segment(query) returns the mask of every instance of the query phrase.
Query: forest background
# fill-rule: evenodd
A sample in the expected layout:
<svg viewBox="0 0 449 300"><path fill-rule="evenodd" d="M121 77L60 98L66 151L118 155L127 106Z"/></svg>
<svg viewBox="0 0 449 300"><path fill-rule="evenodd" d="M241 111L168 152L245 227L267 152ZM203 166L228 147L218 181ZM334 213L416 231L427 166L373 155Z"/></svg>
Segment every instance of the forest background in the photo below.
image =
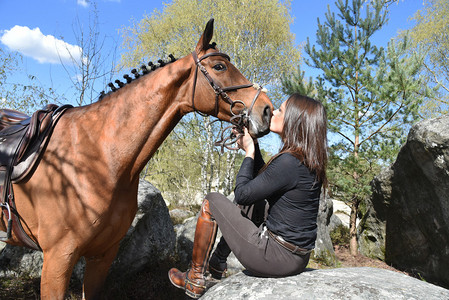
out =
<svg viewBox="0 0 449 300"><path fill-rule="evenodd" d="M448 22L449 6L446 0L406 1L377 0L325 1L329 8L323 9L306 25L313 30L305 41L298 41L292 31L297 19L313 13L313 9L301 1L248 0L236 1L205 0L201 1L174 0L162 5L148 14L139 15L118 27L115 36L103 32L105 1L78 1L71 23L72 33L70 37L45 35L37 28L32 29L22 24L0 29L0 99L2 108L13 108L30 113L48 103L84 105L97 101L100 92L106 89L107 83L119 78L130 69L150 60L167 59L170 52L179 58L190 53L210 16L216 18L215 37L220 49L230 55L233 62L248 79L268 87L269 95L277 108L290 92L298 92L312 96L326 104L329 116L329 190L331 195L347 203L351 208L351 230L353 241L356 241L355 220L360 213L362 200L369 195L369 183L378 172L394 160L410 126L421 119L439 116L448 112L449 70L447 64L449 52ZM218 123L210 124L211 119L191 114L178 125L141 174L160 189L169 206L195 208L208 191L219 191L225 194L232 193L234 178L242 159L241 153L217 149L212 145L224 124ZM419 8L408 15L413 24L408 29L400 27L387 43L379 42L379 34L393 22L391 11L400 7L409 7L411 2L420 2ZM280 142L278 138L271 134L261 142L266 160L279 149ZM28 57L60 69L55 76L50 68L49 74L35 73ZM46 48L22 41L46 40ZM8 14L7 4L0 2L0 15ZM59 80L65 80L66 84L61 86Z"/></svg>

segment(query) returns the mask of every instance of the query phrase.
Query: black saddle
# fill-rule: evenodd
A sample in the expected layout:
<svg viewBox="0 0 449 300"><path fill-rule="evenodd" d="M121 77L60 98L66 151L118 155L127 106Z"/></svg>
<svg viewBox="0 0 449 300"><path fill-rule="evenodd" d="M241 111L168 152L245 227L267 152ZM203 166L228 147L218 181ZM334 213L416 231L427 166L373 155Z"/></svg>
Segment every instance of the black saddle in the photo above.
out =
<svg viewBox="0 0 449 300"><path fill-rule="evenodd" d="M53 104L49 104L43 109L37 111L30 117L23 113L14 110L6 109L0 109L0 205L8 219L7 234L0 234L0 240L6 240L11 238L11 229L29 247L35 249L40 249L36 242L26 235L22 227L19 216L15 208L14 195L12 187L12 183L17 183L24 182L30 178L37 167L47 145L52 132L59 118L72 105L66 105L59 107Z"/></svg>

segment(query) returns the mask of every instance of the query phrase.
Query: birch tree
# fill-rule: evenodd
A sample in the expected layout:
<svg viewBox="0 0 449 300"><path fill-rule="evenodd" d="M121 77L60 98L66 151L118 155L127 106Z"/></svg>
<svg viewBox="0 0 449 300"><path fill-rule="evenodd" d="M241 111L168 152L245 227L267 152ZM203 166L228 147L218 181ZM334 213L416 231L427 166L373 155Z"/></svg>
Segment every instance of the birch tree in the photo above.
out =
<svg viewBox="0 0 449 300"><path fill-rule="evenodd" d="M426 53L426 58L424 61L424 74L428 79L428 83L435 88L435 93L425 102L420 111L423 116L428 117L440 116L449 112L449 16L449 2L446 0L426 0L424 3L424 8L417 11L412 18L417 24L407 32L412 39L413 45L410 51L417 52L415 51Z"/></svg>
<svg viewBox="0 0 449 300"><path fill-rule="evenodd" d="M96 3L92 2L92 8L90 9L87 23L82 23L78 17L75 20L72 27L76 43L82 50L80 57L74 57L69 49L66 49L71 56L71 62L67 64L61 60L61 64L65 70L75 90L76 104L80 106L88 104L97 101L101 91L106 87L107 83L112 81L112 78L118 70L116 70L116 54L117 42L110 37L104 36L100 34L98 13Z"/></svg>
<svg viewBox="0 0 449 300"><path fill-rule="evenodd" d="M264 0L249 0L231 1L205 0L199 1L175 0L165 4L162 11L156 10L137 21L132 26L123 29L124 42L123 47L126 51L122 56L121 65L130 68L166 57L171 53L176 57L185 56L192 51L203 31L206 23L211 17L215 18L214 31L214 39L221 51L229 55L233 64L250 80L258 83L269 88L269 95L274 102L281 100L275 97L279 93L281 85L279 79L280 74L288 71L299 62L300 54L299 48L294 45L294 36L290 31L290 25L293 21L290 12L290 1ZM207 192L219 186L223 191L229 191L233 189L233 178L235 174L235 165L236 161L235 152L225 151L226 161L225 180L220 176L224 183L215 187L204 184L214 178L219 178L210 172L220 172L214 164L222 161L214 160L218 153L210 139L216 132L210 132L215 128L208 128L209 117L202 121L202 131L208 133L201 136L210 140L201 140L202 154L203 152L201 179ZM186 118L186 122L192 119Z"/></svg>
<svg viewBox="0 0 449 300"><path fill-rule="evenodd" d="M27 83L17 83L11 78L17 73L24 73L20 66L22 63L22 57L20 54L6 51L0 47L0 108L14 109L31 115L34 111L43 107L47 104L49 99L57 99L54 92L51 88L47 89L41 86L35 76L31 75L27 75L28 81Z"/></svg>

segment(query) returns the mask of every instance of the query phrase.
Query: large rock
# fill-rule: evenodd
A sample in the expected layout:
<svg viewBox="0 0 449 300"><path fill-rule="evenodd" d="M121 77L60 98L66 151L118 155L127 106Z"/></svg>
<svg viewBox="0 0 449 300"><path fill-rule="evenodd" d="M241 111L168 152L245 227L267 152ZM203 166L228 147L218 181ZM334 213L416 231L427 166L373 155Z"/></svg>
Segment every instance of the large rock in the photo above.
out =
<svg viewBox="0 0 449 300"><path fill-rule="evenodd" d="M134 274L142 270L168 258L173 255L175 251L176 237L168 209L159 190L150 183L140 179L138 194L138 210L131 226L123 240L121 242L119 252L111 268L110 273L113 277L123 277Z"/></svg>
<svg viewBox="0 0 449 300"><path fill-rule="evenodd" d="M358 238L359 249L362 254L369 257L385 261L385 255L386 227L387 214L391 195L391 180L393 173L392 169L384 169L379 175L375 177L371 183L372 193L371 198L365 200L366 208L366 212L359 224L358 229L359 240Z"/></svg>
<svg viewBox="0 0 449 300"><path fill-rule="evenodd" d="M43 261L43 257L42 252L29 249L28 248L12 246L5 243L5 247L1 250L0 255L0 277L10 277L23 275L29 277L40 277Z"/></svg>
<svg viewBox="0 0 449 300"><path fill-rule="evenodd" d="M373 248L378 247L380 253L385 252L385 261L390 264L413 273L429 281L449 288L449 116L420 122L411 129L407 142L401 149L396 161L389 170L384 171L380 176L373 181L373 194L370 205L369 214L366 218L368 223L361 232L362 250L366 247L362 244L375 244ZM385 250L381 249L384 244Z"/></svg>
<svg viewBox="0 0 449 300"><path fill-rule="evenodd" d="M127 234L121 243L118 255L111 268L110 276L116 278L120 278L137 273L146 267L156 264L174 254L175 246L175 234L168 210L162 197L159 190L146 181L141 180L139 183L138 198L138 211L132 225ZM32 250L22 247L18 247L7 245L0 253L0 276L23 275L27 275L31 277L40 277L43 260L41 252ZM84 271L84 260L82 259L77 265L73 274L74 279L82 280Z"/></svg>
<svg viewBox="0 0 449 300"><path fill-rule="evenodd" d="M319 210L317 220L317 237L313 254L314 258L319 261L329 266L333 266L336 265L337 260L332 243L330 236L330 230L331 218L333 215L333 202L328 196L324 196L324 193L322 193L320 201Z"/></svg>
<svg viewBox="0 0 449 300"><path fill-rule="evenodd" d="M228 299L248 299L269 300L274 299L278 300L303 299L337 300L342 299L368 299L373 300L382 299L421 299L434 300L449 299L449 290L436 286L396 272L381 269L369 268L336 268L338 269L309 270L298 275L284 278L261 278L249 276L243 273L239 273L226 279L219 284L214 286L203 295L202 300Z"/></svg>

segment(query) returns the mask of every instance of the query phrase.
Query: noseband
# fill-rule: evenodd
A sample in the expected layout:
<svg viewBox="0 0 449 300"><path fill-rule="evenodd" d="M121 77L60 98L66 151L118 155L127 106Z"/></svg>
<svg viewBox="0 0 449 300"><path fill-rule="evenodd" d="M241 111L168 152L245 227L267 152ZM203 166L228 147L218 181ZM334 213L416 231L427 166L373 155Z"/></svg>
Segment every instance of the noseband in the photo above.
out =
<svg viewBox="0 0 449 300"><path fill-rule="evenodd" d="M233 86L221 88L210 75L206 69L201 63L202 60L212 56L221 56L230 61L230 57L226 54L221 52L214 52L208 53L199 58L194 50L192 55L197 67L195 71L192 96L192 109L204 117L205 114L197 110L194 103L195 93L198 72L198 68L201 71L215 92L215 110L214 115L217 116L219 109L219 96L230 105L230 111L232 116L230 119L231 126L224 128L221 133L221 140L215 142L215 146L220 146L222 150L226 148L231 150L235 150L239 148L231 147L243 134L243 128L249 126L249 118L254 105L262 90L262 87L256 84L250 84ZM240 100L233 100L228 96L226 92L233 91L244 88L248 88L253 87L258 90L248 110L244 102ZM224 138L224 132L232 128L236 129L239 133L237 136L232 133L229 137ZM236 104L240 104L244 107L239 114L234 113L233 109Z"/></svg>

